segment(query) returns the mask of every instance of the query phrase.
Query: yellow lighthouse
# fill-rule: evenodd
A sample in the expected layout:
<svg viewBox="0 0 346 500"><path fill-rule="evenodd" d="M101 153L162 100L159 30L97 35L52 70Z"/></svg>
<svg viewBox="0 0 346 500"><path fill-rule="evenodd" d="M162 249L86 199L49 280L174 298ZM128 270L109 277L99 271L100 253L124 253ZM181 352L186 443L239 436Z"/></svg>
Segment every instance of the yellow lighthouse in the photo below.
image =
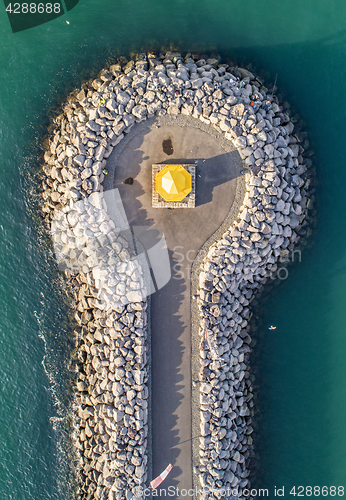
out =
<svg viewBox="0 0 346 500"><path fill-rule="evenodd" d="M192 191L192 185L191 174L181 165L166 165L156 176L156 189L163 199L169 202L180 202Z"/></svg>

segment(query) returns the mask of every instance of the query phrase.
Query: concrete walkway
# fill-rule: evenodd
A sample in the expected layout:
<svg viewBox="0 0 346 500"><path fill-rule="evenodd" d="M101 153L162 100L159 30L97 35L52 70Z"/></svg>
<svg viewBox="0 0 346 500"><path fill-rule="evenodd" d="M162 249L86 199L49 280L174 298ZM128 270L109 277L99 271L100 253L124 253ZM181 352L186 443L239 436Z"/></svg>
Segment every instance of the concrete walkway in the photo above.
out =
<svg viewBox="0 0 346 500"><path fill-rule="evenodd" d="M237 177L242 167L240 157L216 131L193 119L181 116L178 120L171 119L149 120L136 125L114 150L107 163L109 173L104 184L106 189L118 188L130 226L146 226L146 238L155 244L160 231L164 233L170 257L172 276L168 283L151 296L152 382L153 477L157 476L170 462L174 467L162 487L192 488L192 439L197 437L191 435L191 347L190 270L192 262L201 246L217 229L230 211L236 192ZM196 207L192 209L154 209L151 205L151 164L156 163L189 163L198 160L196 171Z"/></svg>

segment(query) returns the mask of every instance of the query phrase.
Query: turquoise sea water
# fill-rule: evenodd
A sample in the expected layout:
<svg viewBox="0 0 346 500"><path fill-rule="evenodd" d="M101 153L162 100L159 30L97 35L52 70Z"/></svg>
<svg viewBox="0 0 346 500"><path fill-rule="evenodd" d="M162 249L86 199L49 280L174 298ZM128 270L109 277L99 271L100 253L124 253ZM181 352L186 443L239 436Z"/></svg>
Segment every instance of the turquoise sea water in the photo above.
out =
<svg viewBox="0 0 346 500"><path fill-rule="evenodd" d="M0 5L0 402L0 498L6 500L27 500L68 499L68 493L61 484L67 475L66 456L60 449L60 441L65 431L62 419L68 401L65 368L69 350L67 310L62 307L64 293L53 261L45 249L43 237L37 227L33 189L39 142L49 109L93 71L100 70L108 57L173 43L183 51L218 52L224 56L268 71L286 97L303 116L315 154L319 182L317 192L319 217L313 247L302 255L302 261L290 270L289 277L264 306L258 344L258 400L260 412L257 448L260 457L258 487L286 487L285 496L293 485L346 486L346 306L346 232L344 228L346 171L344 158L346 75L346 3L342 0L243 0L177 0L169 2L165 0L82 0L70 13L42 26L13 35L4 8ZM267 329L271 323L278 327L273 332Z"/></svg>

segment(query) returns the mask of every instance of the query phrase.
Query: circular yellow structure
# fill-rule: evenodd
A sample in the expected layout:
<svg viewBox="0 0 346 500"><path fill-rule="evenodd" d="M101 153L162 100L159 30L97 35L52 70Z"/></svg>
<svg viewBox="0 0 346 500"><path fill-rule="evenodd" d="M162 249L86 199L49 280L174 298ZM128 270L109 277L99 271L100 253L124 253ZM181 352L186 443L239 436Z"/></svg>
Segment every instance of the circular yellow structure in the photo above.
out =
<svg viewBox="0 0 346 500"><path fill-rule="evenodd" d="M156 190L166 201L175 202L181 201L192 191L192 185L191 174L181 165L167 165L156 175Z"/></svg>

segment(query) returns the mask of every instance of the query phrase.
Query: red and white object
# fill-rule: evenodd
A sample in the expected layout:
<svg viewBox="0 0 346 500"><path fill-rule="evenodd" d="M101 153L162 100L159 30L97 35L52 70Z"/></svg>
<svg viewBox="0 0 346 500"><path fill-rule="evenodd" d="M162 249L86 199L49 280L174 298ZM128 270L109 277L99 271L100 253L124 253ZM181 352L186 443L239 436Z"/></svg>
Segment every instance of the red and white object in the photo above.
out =
<svg viewBox="0 0 346 500"><path fill-rule="evenodd" d="M156 489L164 480L172 469L173 467L170 463L163 472L156 478L150 482L150 486L152 489Z"/></svg>

